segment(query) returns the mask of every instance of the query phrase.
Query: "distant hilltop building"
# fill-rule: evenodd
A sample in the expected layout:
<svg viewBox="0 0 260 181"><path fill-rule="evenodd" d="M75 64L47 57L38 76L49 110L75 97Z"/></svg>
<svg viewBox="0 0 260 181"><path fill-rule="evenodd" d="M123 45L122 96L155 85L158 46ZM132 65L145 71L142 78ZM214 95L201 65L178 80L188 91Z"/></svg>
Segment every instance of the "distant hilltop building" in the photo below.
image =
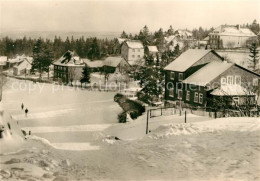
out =
<svg viewBox="0 0 260 181"><path fill-rule="evenodd" d="M135 40L127 40L122 44L121 51L121 55L128 63L132 65L136 61L142 59L144 56L144 47L141 41Z"/></svg>
<svg viewBox="0 0 260 181"><path fill-rule="evenodd" d="M211 48L215 49L230 48L236 48L245 47L248 41L258 37L249 29L240 27L240 25L221 25L212 31L209 35L209 42L208 42Z"/></svg>

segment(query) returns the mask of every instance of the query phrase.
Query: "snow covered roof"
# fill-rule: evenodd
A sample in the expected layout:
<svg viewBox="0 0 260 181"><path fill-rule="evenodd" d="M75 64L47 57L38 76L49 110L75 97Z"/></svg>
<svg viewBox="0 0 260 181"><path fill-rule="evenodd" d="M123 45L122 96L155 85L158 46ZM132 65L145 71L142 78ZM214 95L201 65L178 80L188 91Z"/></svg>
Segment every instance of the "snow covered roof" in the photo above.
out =
<svg viewBox="0 0 260 181"><path fill-rule="evenodd" d="M170 35L172 36L164 37L164 40L167 42L165 43L170 43L170 42L175 40L176 38L176 36L174 35Z"/></svg>
<svg viewBox="0 0 260 181"><path fill-rule="evenodd" d="M222 85L222 86L214 90L210 93L211 95L220 96L238 96L251 95L253 95L251 96L256 95L240 85Z"/></svg>
<svg viewBox="0 0 260 181"><path fill-rule="evenodd" d="M149 53L150 52L156 52L154 53L158 52L158 50L156 46L148 46Z"/></svg>
<svg viewBox="0 0 260 181"><path fill-rule="evenodd" d="M190 49L188 50L180 55L180 56L164 68L166 70L176 71L183 72L185 71L195 63L207 54L213 50L195 49Z"/></svg>
<svg viewBox="0 0 260 181"><path fill-rule="evenodd" d="M252 37L256 36L250 29L246 28L242 28L238 25L222 25L220 26L213 30L214 31L209 34L213 35L216 34L226 36L241 36Z"/></svg>
<svg viewBox="0 0 260 181"><path fill-rule="evenodd" d="M105 62L100 60L95 61L91 61L88 59L82 59L84 63L86 63L87 66L91 68L103 67L101 66L103 66L103 62Z"/></svg>
<svg viewBox="0 0 260 181"><path fill-rule="evenodd" d="M55 65L70 66L81 66L83 65L83 61L80 58L80 57L75 54L74 51L69 51L69 49L66 53L53 63Z"/></svg>
<svg viewBox="0 0 260 181"><path fill-rule="evenodd" d="M142 49L144 48L142 42L137 40L127 40L126 43L129 48Z"/></svg>
<svg viewBox="0 0 260 181"><path fill-rule="evenodd" d="M176 35L183 36L192 36L192 33L187 30L182 30L178 29L180 30L176 30L174 34Z"/></svg>
<svg viewBox="0 0 260 181"><path fill-rule="evenodd" d="M104 61L104 65L113 67L117 67L120 62L124 60L122 57L107 57Z"/></svg>
<svg viewBox="0 0 260 181"><path fill-rule="evenodd" d="M15 64L14 68L21 69L29 69L27 70L31 69L32 65L31 66L32 62L32 59L30 59L24 58L23 60L16 65Z"/></svg>
<svg viewBox="0 0 260 181"><path fill-rule="evenodd" d="M233 63L221 62L211 62L200 69L191 75L183 81L183 83L192 84L194 85L205 86L217 77L234 65Z"/></svg>
<svg viewBox="0 0 260 181"><path fill-rule="evenodd" d="M117 39L119 43L120 44L124 42L124 41L128 39L121 38L117 38Z"/></svg>
<svg viewBox="0 0 260 181"><path fill-rule="evenodd" d="M7 56L0 56L0 65L5 65L7 61Z"/></svg>

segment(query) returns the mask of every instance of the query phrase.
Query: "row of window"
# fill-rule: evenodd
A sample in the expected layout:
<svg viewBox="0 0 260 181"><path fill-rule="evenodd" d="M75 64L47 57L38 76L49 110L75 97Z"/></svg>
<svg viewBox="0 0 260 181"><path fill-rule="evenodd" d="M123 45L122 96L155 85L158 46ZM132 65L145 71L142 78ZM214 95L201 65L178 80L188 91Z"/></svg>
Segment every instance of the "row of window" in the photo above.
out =
<svg viewBox="0 0 260 181"><path fill-rule="evenodd" d="M194 100L192 100L196 103L198 103L202 104L203 102L203 95L202 93L194 92ZM191 92L190 91L186 91L186 101L190 101L191 96ZM177 95L179 100L182 100L183 92L183 90L178 90L178 95ZM169 91L169 95L170 97L174 97L174 88L170 88Z"/></svg>
<svg viewBox="0 0 260 181"><path fill-rule="evenodd" d="M55 69L58 70L66 70L67 67L59 66L55 66Z"/></svg>
<svg viewBox="0 0 260 181"><path fill-rule="evenodd" d="M141 56L139 55L136 56L137 58L141 58ZM135 55L132 55L132 58L135 58Z"/></svg>
<svg viewBox="0 0 260 181"><path fill-rule="evenodd" d="M222 77L221 80L221 85L235 85L233 84L237 85L241 85L241 76L239 76L235 75L237 76L232 76ZM258 86L258 80L259 79L255 78L253 80L253 86Z"/></svg>
<svg viewBox="0 0 260 181"><path fill-rule="evenodd" d="M241 76L228 76L226 77L222 77L221 80L221 85L232 85L236 84L237 85L241 85Z"/></svg>
<svg viewBox="0 0 260 181"><path fill-rule="evenodd" d="M136 52L140 52L140 49L132 49L131 48L132 52L138 51Z"/></svg>
<svg viewBox="0 0 260 181"><path fill-rule="evenodd" d="M171 72L170 75L170 79L173 80L175 79L175 72ZM178 76L178 80L181 81L183 80L183 73L179 73Z"/></svg>
<svg viewBox="0 0 260 181"><path fill-rule="evenodd" d="M219 36L217 35L210 35L209 38L219 38Z"/></svg>

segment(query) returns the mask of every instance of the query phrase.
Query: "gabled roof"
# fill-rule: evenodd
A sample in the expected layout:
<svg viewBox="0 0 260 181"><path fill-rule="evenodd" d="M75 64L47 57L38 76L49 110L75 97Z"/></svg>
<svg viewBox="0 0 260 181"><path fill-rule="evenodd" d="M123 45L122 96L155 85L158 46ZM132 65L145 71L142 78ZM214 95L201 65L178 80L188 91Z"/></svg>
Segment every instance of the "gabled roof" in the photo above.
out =
<svg viewBox="0 0 260 181"><path fill-rule="evenodd" d="M209 63L194 73L184 80L183 79L183 83L197 85L201 86L205 86L217 77L234 65L233 63L221 62L212 62L210 63Z"/></svg>
<svg viewBox="0 0 260 181"><path fill-rule="evenodd" d="M250 95L254 96L255 95L254 93L249 91L249 90L245 88L240 85L222 85L222 86L214 90L210 93L211 95L220 96L246 96Z"/></svg>
<svg viewBox="0 0 260 181"><path fill-rule="evenodd" d="M91 61L88 59L82 59L83 61L88 67L93 68L99 68L103 66L103 62L105 62L101 60Z"/></svg>
<svg viewBox="0 0 260 181"><path fill-rule="evenodd" d="M121 61L125 61L124 58L120 57L107 57L104 61L104 65L106 66L117 67L118 65Z"/></svg>
<svg viewBox="0 0 260 181"><path fill-rule="evenodd" d="M82 66L83 64L83 62L80 58L80 57L75 54L74 51L72 51L68 50L66 53L53 63L55 65L70 66Z"/></svg>
<svg viewBox="0 0 260 181"><path fill-rule="evenodd" d="M158 52L158 50L156 46L148 46L149 53L150 52Z"/></svg>
<svg viewBox="0 0 260 181"><path fill-rule="evenodd" d="M142 42L137 40L129 40L125 41L126 44L129 48L142 49L144 48Z"/></svg>
<svg viewBox="0 0 260 181"><path fill-rule="evenodd" d="M238 25L220 25L220 26L213 30L214 31L209 34L216 34L216 33L220 35L227 36L241 36L252 37L257 36L248 28L242 28Z"/></svg>
<svg viewBox="0 0 260 181"><path fill-rule="evenodd" d="M24 58L23 60L13 67L17 68L24 69L22 68L31 69L32 65L31 65L32 63L32 59L30 59Z"/></svg>
<svg viewBox="0 0 260 181"><path fill-rule="evenodd" d="M197 49L190 49L188 50L180 55L180 56L164 68L166 70L176 71L180 72L184 72L189 68L195 63L210 52L212 52L218 56L220 57L220 56L216 54L213 50Z"/></svg>

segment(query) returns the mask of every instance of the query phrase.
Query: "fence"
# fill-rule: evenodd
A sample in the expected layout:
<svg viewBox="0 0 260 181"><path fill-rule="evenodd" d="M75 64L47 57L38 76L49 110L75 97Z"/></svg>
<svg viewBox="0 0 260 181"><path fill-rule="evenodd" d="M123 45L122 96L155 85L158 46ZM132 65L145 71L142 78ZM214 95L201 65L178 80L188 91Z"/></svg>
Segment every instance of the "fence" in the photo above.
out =
<svg viewBox="0 0 260 181"><path fill-rule="evenodd" d="M199 116L202 116L212 118L233 117L243 117L243 113L237 110L227 109L223 111L215 111L214 109L210 108L191 108L193 107L187 108L181 108L181 109L177 107L162 107L160 108L150 109L149 113L149 117L151 118L160 116L179 115L183 115L186 111L187 115L189 113ZM259 116L259 113L254 111L255 112L249 112L251 113L247 116Z"/></svg>

